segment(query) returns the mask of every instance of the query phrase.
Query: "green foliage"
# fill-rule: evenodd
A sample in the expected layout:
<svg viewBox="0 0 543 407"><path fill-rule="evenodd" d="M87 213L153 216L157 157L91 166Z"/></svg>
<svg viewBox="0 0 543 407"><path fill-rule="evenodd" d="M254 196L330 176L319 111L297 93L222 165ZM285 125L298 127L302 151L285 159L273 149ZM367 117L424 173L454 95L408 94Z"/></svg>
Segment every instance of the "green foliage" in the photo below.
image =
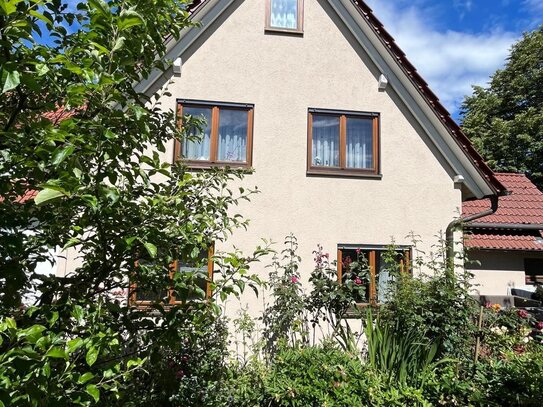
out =
<svg viewBox="0 0 543 407"><path fill-rule="evenodd" d="M264 341L264 350L270 357L274 356L280 346L288 345L295 346L308 343L308 328L304 297L301 289L300 276L298 269L301 258L296 254L298 246L297 241L293 234L285 238L285 248L282 252L282 260L275 256L272 264L273 270L269 275L268 285L274 302L267 306L262 316L264 327L263 335Z"/></svg>
<svg viewBox="0 0 543 407"><path fill-rule="evenodd" d="M433 267L433 274L426 276L414 277L406 273L399 274L389 293L389 300L382 308L381 317L385 323L397 330L403 336L417 330L423 332L431 342L439 344L439 355L446 355L454 357L467 357L473 348L476 330L475 320L477 313L477 303L470 294L469 273L450 273L445 268Z"/></svg>
<svg viewBox="0 0 543 407"><path fill-rule="evenodd" d="M165 37L178 39L182 30L193 25L189 20L188 0L96 0L79 2L40 0L0 0L0 152L0 319L14 322L18 328L3 330L1 373L7 387L2 400L7 405L126 405L133 395L121 381L140 364L133 361L152 357L181 343L188 334L179 327L187 327L203 333L221 311L216 300L239 294L248 286L256 290L260 280L250 273L249 265L267 253L267 247L258 248L251 257L238 252L216 254L212 297L204 301L205 294L198 283L209 277L200 272L199 252L225 240L237 228L246 226L246 222L234 209L241 200L247 200L254 190L229 190L228 184L243 177L243 172L224 169L190 173L181 161L162 160L167 147L198 133L202 120L186 117L180 130L175 112L160 104L161 97L170 96L164 87L157 94L140 92L135 85L156 70L167 70ZM52 253L59 248L77 253L77 267L64 278L41 275L35 271L39 263L56 261ZM134 292L157 292L155 303L145 310L130 306L127 300ZM173 261L195 264L194 271L169 276ZM22 313L19 308L24 300L32 297L36 307ZM21 203L19 197L31 190L39 191L35 199ZM211 377L204 363L191 377ZM186 403L197 403L184 390L174 389ZM171 293L181 302L165 308ZM142 396L135 405L149 405L149 400ZM149 388L160 388L160 383L150 383ZM46 338L32 343L34 335ZM55 323L47 322L55 314Z"/></svg>
<svg viewBox="0 0 543 407"><path fill-rule="evenodd" d="M376 406L429 406L423 397L421 392L410 387L394 387L389 385L384 378L364 365L357 357L333 348L308 347L303 349L292 349L281 352L272 367L266 385L266 398L270 406Z"/></svg>
<svg viewBox="0 0 543 407"><path fill-rule="evenodd" d="M21 406L44 406L48 405L63 406L87 406L99 402L112 405L120 395L118 390L131 379L132 372L138 369L145 361L132 354L127 354L122 360L115 357L126 351L120 334L108 327L107 315L103 310L100 304L93 306L85 305L64 306L52 307L46 315L43 309L29 308L22 317L23 325L27 326L26 321L40 322L25 328L18 326L15 319L8 317L3 318L0 323L0 405ZM65 317L65 312L70 312L69 318L72 322L63 333L57 329L59 324ZM77 332L85 332L86 336L79 336ZM93 322L91 327L83 326L89 322Z"/></svg>
<svg viewBox="0 0 543 407"><path fill-rule="evenodd" d="M226 393L223 389L223 379L226 374L226 363L228 355L227 346L228 333L225 321L211 314L207 317L207 325L197 325L188 319L184 325L177 325L176 337L175 341L168 338L153 349L143 370L136 373L133 379L126 386L126 391L130 394L131 405L163 405L206 406L214 407L224 404L226 400Z"/></svg>
<svg viewBox="0 0 543 407"><path fill-rule="evenodd" d="M390 326L382 321L378 314L374 321L370 310L367 316L365 333L367 342L367 359L370 365L377 371L381 372L389 384L411 385L418 388L422 387L429 374L435 369L437 365L446 362L446 359L436 363L435 359L438 349L438 343L429 341L425 336L425 332L420 329L413 329L409 331L400 333L398 326Z"/></svg>
<svg viewBox="0 0 543 407"><path fill-rule="evenodd" d="M497 71L492 75L489 88L474 87L474 94L465 99L462 110L463 116L462 128L494 171L524 172L539 188L543 189L543 32L543 25L532 32L528 33L512 47L510 55L504 68Z"/></svg>

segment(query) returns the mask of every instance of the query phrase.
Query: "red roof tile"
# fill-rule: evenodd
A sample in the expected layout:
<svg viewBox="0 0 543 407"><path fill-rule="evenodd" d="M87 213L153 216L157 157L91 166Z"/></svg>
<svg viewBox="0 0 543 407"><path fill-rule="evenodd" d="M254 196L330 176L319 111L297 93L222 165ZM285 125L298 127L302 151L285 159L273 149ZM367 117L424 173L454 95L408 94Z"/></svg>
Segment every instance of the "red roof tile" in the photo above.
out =
<svg viewBox="0 0 543 407"><path fill-rule="evenodd" d="M499 198L497 211L493 214L476 220L475 223L486 227L473 228L473 233L466 233L466 246L471 248L501 250L543 251L543 230L530 230L520 231L514 227L506 229L502 228L496 228L497 224L511 224L516 225L543 224L543 194L524 174L508 173L496 173L496 177L510 191L510 195ZM480 212L491 207L488 199L463 202L463 216Z"/></svg>
<svg viewBox="0 0 543 407"><path fill-rule="evenodd" d="M35 198L35 197L38 193L38 191L34 190L28 190L21 196L19 196L15 198L14 202L17 203L24 203ZM1 203L4 199L4 198L0 196L0 201Z"/></svg>
<svg viewBox="0 0 543 407"><path fill-rule="evenodd" d="M535 185L523 174L509 173L496 173L496 178L510 191L510 195L499 198L498 209L494 214L478 219L476 223L488 223L490 228L494 223L529 224L543 224L543 192L539 191ZM489 208L491 204L487 198L482 200L469 201L463 203L463 215L469 215L477 213Z"/></svg>
<svg viewBox="0 0 543 407"><path fill-rule="evenodd" d="M543 236L525 235L496 234L472 233L474 234L466 234L465 245L470 248L484 249L505 250L536 251L543 251Z"/></svg>

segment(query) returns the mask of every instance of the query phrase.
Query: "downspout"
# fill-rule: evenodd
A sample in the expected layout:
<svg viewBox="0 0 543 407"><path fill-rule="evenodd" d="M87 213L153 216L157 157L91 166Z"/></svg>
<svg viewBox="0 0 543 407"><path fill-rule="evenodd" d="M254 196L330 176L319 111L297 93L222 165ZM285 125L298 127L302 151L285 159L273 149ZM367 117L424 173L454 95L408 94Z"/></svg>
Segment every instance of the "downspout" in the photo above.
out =
<svg viewBox="0 0 543 407"><path fill-rule="evenodd" d="M484 211L474 214L456 219L449 223L446 229L446 243L447 247L446 250L447 264L452 264L454 260L454 232L458 226L463 224L495 213L498 208L498 197L499 196L495 195L490 196L491 208Z"/></svg>

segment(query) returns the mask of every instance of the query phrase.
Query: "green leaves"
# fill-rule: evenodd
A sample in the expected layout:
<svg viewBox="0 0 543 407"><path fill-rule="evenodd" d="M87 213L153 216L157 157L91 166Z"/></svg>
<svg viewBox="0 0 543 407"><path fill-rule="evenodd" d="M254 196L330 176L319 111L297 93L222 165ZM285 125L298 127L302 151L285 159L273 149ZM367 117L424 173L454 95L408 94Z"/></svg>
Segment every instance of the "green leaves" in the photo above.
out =
<svg viewBox="0 0 543 407"><path fill-rule="evenodd" d="M34 199L35 204L39 206L49 203L50 203L55 200L56 200L68 195L66 193L56 189L44 188L46 189L41 190Z"/></svg>
<svg viewBox="0 0 543 407"><path fill-rule="evenodd" d="M59 347L54 347L50 349L49 349L43 357L54 358L68 359L68 355L65 350Z"/></svg>
<svg viewBox="0 0 543 407"><path fill-rule="evenodd" d="M91 346L88 350L85 357L86 363L90 366L94 365L94 364L98 358L99 352L97 348L93 346Z"/></svg>
<svg viewBox="0 0 543 407"><path fill-rule="evenodd" d="M126 30L131 27L142 25L145 25L145 21L140 14L133 10L126 10L121 12L118 24L119 26L119 30L122 31Z"/></svg>
<svg viewBox="0 0 543 407"><path fill-rule="evenodd" d="M89 384L91 385L87 385L86 390L87 393L92 396L95 402L98 402L100 398L100 392L97 386L93 384Z"/></svg>
<svg viewBox="0 0 543 407"><path fill-rule="evenodd" d="M14 89L20 84L20 75L18 71L4 71L2 79L3 84L2 89L2 93L5 93Z"/></svg>
<svg viewBox="0 0 543 407"><path fill-rule="evenodd" d="M144 245L144 246L151 258L155 258L157 254L157 248L154 244L147 242L146 242L142 244Z"/></svg>

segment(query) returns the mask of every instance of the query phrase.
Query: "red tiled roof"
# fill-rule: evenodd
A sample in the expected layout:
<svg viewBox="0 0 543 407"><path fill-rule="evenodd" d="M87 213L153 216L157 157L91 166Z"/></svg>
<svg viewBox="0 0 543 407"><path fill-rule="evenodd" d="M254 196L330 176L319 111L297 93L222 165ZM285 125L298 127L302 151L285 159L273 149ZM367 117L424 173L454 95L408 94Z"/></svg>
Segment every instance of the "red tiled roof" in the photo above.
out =
<svg viewBox="0 0 543 407"><path fill-rule="evenodd" d="M496 178L510 191L510 195L499 198L498 210L493 214L476 220L477 223L488 223L490 227L492 223L535 224L543 224L543 192L539 191L535 185L523 174L509 173L496 173ZM463 215L469 215L477 213L489 208L490 204L488 199L469 201L463 203Z"/></svg>
<svg viewBox="0 0 543 407"><path fill-rule="evenodd" d="M476 220L476 224L482 224L486 227L473 228L473 233L466 234L466 246L471 248L486 249L536 251L543 251L543 230L533 230L521 231L512 227L508 229L496 228L499 224L526 225L535 224L543 224L543 194L524 174L508 173L496 173L496 177L512 193L508 196L500 197L496 213ZM488 199L463 202L463 216L480 212L491 207Z"/></svg>
<svg viewBox="0 0 543 407"><path fill-rule="evenodd" d="M35 198L35 197L38 193L38 191L34 190L27 190L22 196L18 196L14 201L16 203L24 203ZM4 198L0 196L0 201L1 203L4 199Z"/></svg>
<svg viewBox="0 0 543 407"><path fill-rule="evenodd" d="M525 235L495 234L474 233L466 235L465 245L470 248L485 249L508 250L535 251L543 251L543 236Z"/></svg>

